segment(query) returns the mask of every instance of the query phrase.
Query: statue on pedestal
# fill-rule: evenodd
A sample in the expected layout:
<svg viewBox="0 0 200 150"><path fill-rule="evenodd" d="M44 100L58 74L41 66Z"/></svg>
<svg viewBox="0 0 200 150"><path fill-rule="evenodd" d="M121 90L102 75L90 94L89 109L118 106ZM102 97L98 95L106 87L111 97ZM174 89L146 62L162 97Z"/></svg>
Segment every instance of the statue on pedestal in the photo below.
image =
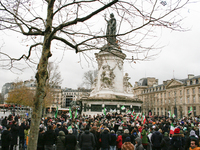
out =
<svg viewBox="0 0 200 150"><path fill-rule="evenodd" d="M115 20L114 15L112 12L110 15L110 20L107 20L105 15L105 19L107 23L107 29L106 34L107 38L107 42L112 45L116 45L117 44L116 37L116 18Z"/></svg>

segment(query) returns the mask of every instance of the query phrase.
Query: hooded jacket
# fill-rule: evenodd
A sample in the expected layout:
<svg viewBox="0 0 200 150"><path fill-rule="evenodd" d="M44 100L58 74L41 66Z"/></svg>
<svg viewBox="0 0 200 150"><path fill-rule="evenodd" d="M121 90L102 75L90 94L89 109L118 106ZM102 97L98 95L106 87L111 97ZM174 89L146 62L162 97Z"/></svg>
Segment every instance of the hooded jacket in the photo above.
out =
<svg viewBox="0 0 200 150"><path fill-rule="evenodd" d="M109 148L109 143L111 140L110 133L109 135L109 131L106 127L101 134L100 136L101 140L101 147L104 148Z"/></svg>
<svg viewBox="0 0 200 150"><path fill-rule="evenodd" d="M65 139L66 149L67 150L75 150L76 145L77 143L76 136L74 134L68 133L70 134L66 135ZM61 132L60 130L59 134ZM58 150L60 150L59 148Z"/></svg>
<svg viewBox="0 0 200 150"><path fill-rule="evenodd" d="M65 150L65 133L63 131L59 131L58 134L56 144L58 150Z"/></svg>
<svg viewBox="0 0 200 150"><path fill-rule="evenodd" d="M155 147L161 147L162 135L159 131L156 131L152 134L151 139L152 145Z"/></svg>
<svg viewBox="0 0 200 150"><path fill-rule="evenodd" d="M80 146L81 148L85 148L94 147L95 145L95 140L93 134L88 131L90 130L85 130L85 132L81 134L80 139Z"/></svg>
<svg viewBox="0 0 200 150"><path fill-rule="evenodd" d="M144 150L144 148L142 144L142 139L139 137L134 140L137 141L137 144L135 144L135 150Z"/></svg>

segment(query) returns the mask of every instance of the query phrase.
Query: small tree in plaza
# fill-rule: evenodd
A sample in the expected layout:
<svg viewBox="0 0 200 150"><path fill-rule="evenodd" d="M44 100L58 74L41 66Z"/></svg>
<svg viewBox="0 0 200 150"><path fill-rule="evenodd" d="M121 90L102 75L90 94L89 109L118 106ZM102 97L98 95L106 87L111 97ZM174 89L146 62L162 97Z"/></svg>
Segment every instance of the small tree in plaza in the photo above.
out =
<svg viewBox="0 0 200 150"><path fill-rule="evenodd" d="M172 0L168 2L156 0L148 0L144 1L130 0L123 1L113 0L63 0L44 0L40 1L32 0L0 0L0 30L4 31L8 30L24 36L25 38L23 41L27 42L27 50L26 54L22 54L21 57L17 58L12 57L5 52L0 52L2 61L7 63L8 67L13 68L16 62L23 60L30 62L34 61L37 65L37 73L35 74L36 82L36 92L33 98L33 109L31 121L28 150L36 150L38 134L38 129L42 111L42 106L47 95L46 85L49 75L47 70L49 62L49 59L52 55L53 51L59 48L65 50L73 50L77 53L84 52L91 50L99 50L105 44L107 39L109 44L117 45L120 50L131 53L132 55L135 54L135 58L126 58L132 61L135 60L144 60L149 58L151 50L154 48L154 43L146 44L144 41L155 36L154 31L157 27L164 27L173 30L182 30L179 22L183 19L179 14L181 10L190 0ZM109 14L113 12L112 19L115 15L118 29L112 32L107 32L105 35L105 30L100 26L98 20L102 23L102 19L109 22L108 17L104 14ZM34 51L37 51L37 57L32 57ZM5 63L1 66L5 67Z"/></svg>

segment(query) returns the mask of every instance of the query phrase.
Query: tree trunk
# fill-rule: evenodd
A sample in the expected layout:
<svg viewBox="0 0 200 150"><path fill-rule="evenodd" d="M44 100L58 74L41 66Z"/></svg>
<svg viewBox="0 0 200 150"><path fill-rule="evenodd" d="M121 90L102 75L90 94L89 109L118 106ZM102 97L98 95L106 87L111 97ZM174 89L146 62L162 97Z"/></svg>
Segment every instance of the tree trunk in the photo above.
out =
<svg viewBox="0 0 200 150"><path fill-rule="evenodd" d="M28 150L35 150L37 149L37 145L39 130L39 126L41 118L42 113L42 109L43 101L46 95L45 89L47 78L48 80L48 73L47 68L49 56L50 58L51 56L50 48L51 44L51 40L50 35L52 31L53 10L53 7L55 0L48 0L47 16L44 37L42 52L42 53L38 66L37 70L38 70L35 77L37 82L36 93L34 99L34 103L32 115L31 119L31 123L29 139L28 146Z"/></svg>

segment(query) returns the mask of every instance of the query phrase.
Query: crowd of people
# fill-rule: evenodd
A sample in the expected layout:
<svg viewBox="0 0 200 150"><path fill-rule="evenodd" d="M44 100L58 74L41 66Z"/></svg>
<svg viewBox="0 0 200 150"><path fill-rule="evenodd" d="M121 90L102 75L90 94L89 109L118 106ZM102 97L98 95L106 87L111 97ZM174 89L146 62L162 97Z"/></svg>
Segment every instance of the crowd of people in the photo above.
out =
<svg viewBox="0 0 200 150"><path fill-rule="evenodd" d="M184 117L181 119L170 118L165 116L145 116L145 122L144 118L136 117L128 114L108 113L105 115L100 115L98 114L94 116L89 115L80 115L75 118L70 118L70 116L63 113L62 115L56 118L49 118L51 117L42 118L38 130L39 133L37 145L37 150L103 150L173 150L198 150L199 149L200 126L199 117ZM21 118L19 115L15 116L9 115L9 116L1 119L1 144L2 150L14 150L18 144L20 149L26 150L27 148L31 122L31 118Z"/></svg>

